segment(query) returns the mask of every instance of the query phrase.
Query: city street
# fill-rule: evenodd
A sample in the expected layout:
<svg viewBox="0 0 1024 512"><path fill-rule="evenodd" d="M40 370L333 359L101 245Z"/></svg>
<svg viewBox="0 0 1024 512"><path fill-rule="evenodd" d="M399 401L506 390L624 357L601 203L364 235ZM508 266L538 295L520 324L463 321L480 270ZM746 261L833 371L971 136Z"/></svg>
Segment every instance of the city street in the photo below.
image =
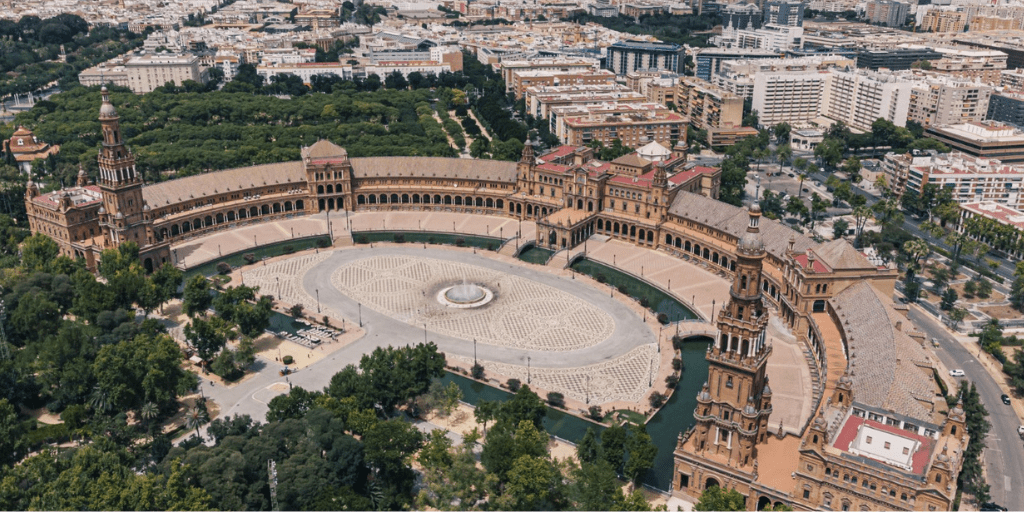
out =
<svg viewBox="0 0 1024 512"><path fill-rule="evenodd" d="M936 351L939 358L949 369L964 369L968 379L975 383L983 403L987 409L992 426L986 440L986 449L983 454L988 483L992 486L990 492L993 501L1012 510L1024 510L1024 443L1016 432L1021 422L1011 407L1003 404L1000 398L1004 392L973 354L977 351L976 345L969 349L951 335L936 319L915 307L910 307L909 317L914 323L929 339L938 338L940 346Z"/></svg>

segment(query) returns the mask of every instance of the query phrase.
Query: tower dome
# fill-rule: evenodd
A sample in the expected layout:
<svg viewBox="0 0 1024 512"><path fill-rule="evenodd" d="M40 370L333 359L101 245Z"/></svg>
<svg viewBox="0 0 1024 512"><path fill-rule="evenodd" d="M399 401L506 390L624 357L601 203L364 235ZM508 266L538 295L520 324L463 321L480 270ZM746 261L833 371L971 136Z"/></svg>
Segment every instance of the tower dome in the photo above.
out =
<svg viewBox="0 0 1024 512"><path fill-rule="evenodd" d="M102 102L101 107L99 112L100 118L112 118L117 117L117 112L114 106L110 103L108 91L105 85L101 88Z"/></svg>

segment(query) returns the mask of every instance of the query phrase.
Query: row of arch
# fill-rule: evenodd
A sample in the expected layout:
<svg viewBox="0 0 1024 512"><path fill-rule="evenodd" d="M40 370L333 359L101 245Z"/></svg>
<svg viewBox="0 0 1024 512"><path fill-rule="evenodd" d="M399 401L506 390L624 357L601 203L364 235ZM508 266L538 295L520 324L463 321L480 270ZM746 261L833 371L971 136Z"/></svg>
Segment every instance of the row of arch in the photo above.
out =
<svg viewBox="0 0 1024 512"><path fill-rule="evenodd" d="M515 202L509 202L508 207L508 212L514 216L519 217L523 217L525 211L525 218L539 219L547 216L549 213L554 211L554 209L549 210L547 206L535 206L529 203L524 204Z"/></svg>
<svg viewBox="0 0 1024 512"><path fill-rule="evenodd" d="M173 238L187 234L191 232L207 229L221 224L234 222L247 219L258 218L278 214L304 211L305 205L303 200L277 202L222 212L211 213L204 216L186 220L160 228L159 235L161 239Z"/></svg>
<svg viewBox="0 0 1024 512"><path fill-rule="evenodd" d="M400 194L394 193L390 194L357 194L356 199L357 205L396 204L437 204L498 209L504 209L505 200L501 199L496 199L489 197L481 197L433 194L410 194L406 193Z"/></svg>
<svg viewBox="0 0 1024 512"><path fill-rule="evenodd" d="M628 223L608 220L598 219L597 227L597 231L614 237L621 238L643 245L653 245L655 242L654 230L643 228L633 224Z"/></svg>

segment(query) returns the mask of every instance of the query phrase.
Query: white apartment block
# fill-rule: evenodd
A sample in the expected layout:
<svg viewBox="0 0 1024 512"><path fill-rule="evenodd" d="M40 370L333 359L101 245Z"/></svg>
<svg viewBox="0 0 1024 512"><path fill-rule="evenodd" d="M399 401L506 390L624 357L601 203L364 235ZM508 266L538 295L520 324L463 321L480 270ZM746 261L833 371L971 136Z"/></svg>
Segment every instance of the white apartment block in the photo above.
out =
<svg viewBox="0 0 1024 512"><path fill-rule="evenodd" d="M813 70L811 71L777 72L758 72L753 79L753 90L752 109L758 112L760 123L766 127L784 122L792 124L811 120L821 115L822 103L829 75L827 72Z"/></svg>
<svg viewBox="0 0 1024 512"><path fill-rule="evenodd" d="M197 56L189 54L173 54L159 53L157 54L144 54L130 57L125 65L128 81L128 87L136 94L148 93L169 82L173 82L176 86L180 86L184 81L189 80L201 83L206 83L206 72L200 69L199 60Z"/></svg>
<svg viewBox="0 0 1024 512"><path fill-rule="evenodd" d="M796 26L766 24L760 29L728 27L724 28L721 36L714 36L710 41L720 48L745 48L781 52L792 49L803 48L803 27Z"/></svg>
<svg viewBox="0 0 1024 512"><path fill-rule="evenodd" d="M311 83L312 76L317 75L334 75L344 79L353 79L353 70L352 66L339 63L319 63L313 62L311 63L277 64L269 65L260 64L257 68L257 73L263 76L266 82L269 82L272 77L279 74L291 74L299 76L305 84ZM382 79L385 75L380 75Z"/></svg>
<svg viewBox="0 0 1024 512"><path fill-rule="evenodd" d="M535 118L547 119L552 108L569 105L586 104L592 105L611 102L630 103L640 103L648 101L644 95L634 91L621 84L554 86L539 86L527 88L524 97L527 112Z"/></svg>
<svg viewBox="0 0 1024 512"><path fill-rule="evenodd" d="M401 73L407 78L412 72L418 72L424 75L430 74L435 75L452 71L451 65L447 63L430 61L392 61L390 62L378 62L380 63L365 66L365 71L366 75L376 74L383 79L388 75L396 71Z"/></svg>
<svg viewBox="0 0 1024 512"><path fill-rule="evenodd" d="M827 83L822 101L822 114L836 121L842 121L851 128L868 131L877 119L882 118L892 122L898 126L905 126L909 109L912 83L902 80L893 74L874 72L862 69L846 71L833 69L829 71Z"/></svg>
<svg viewBox="0 0 1024 512"><path fill-rule="evenodd" d="M904 155L886 155L886 159L891 165L884 166L889 179L903 183L902 191L913 190L920 194L926 184L930 184L949 189L954 200L961 204L974 203L986 201L1004 205L1019 210L1024 209L1024 167L1004 164L996 159L974 157L957 151L946 154L930 154L908 158Z"/></svg>
<svg viewBox="0 0 1024 512"><path fill-rule="evenodd" d="M767 59L742 59L722 61L719 73L712 75L710 82L716 86L722 89L747 99L753 99L755 86L754 79L759 73L795 73L804 72L811 74L817 71L823 71L833 68L855 67L855 61L845 56L833 55L823 55L810 57Z"/></svg>
<svg viewBox="0 0 1024 512"><path fill-rule="evenodd" d="M912 88L908 119L919 123L923 126L959 124L984 120L987 114L992 88L979 82L953 79L947 76L921 76L916 79Z"/></svg>

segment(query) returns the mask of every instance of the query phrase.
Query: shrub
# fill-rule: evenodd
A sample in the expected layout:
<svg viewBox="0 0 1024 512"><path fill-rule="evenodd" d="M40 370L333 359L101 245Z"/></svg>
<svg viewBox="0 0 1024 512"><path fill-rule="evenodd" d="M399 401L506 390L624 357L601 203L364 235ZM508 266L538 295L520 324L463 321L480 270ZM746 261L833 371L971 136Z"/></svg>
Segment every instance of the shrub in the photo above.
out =
<svg viewBox="0 0 1024 512"><path fill-rule="evenodd" d="M225 262L221 262L216 265L217 272L223 275L231 272L231 265Z"/></svg>
<svg viewBox="0 0 1024 512"><path fill-rule="evenodd" d="M455 240L455 245L459 247L461 247L465 246L466 242L465 238L461 237L457 237Z"/></svg>
<svg viewBox="0 0 1024 512"><path fill-rule="evenodd" d="M327 315L323 315L322 320L323 325L328 326L330 326L330 320L328 316Z"/></svg>
<svg viewBox="0 0 1024 512"><path fill-rule="evenodd" d="M431 244L436 244L436 241L435 237L431 236L429 236L427 240L428 243Z"/></svg>
<svg viewBox="0 0 1024 512"><path fill-rule="evenodd" d="M365 244L369 243L368 239L366 235L358 235L356 238L356 243L359 244Z"/></svg>
<svg viewBox="0 0 1024 512"><path fill-rule="evenodd" d="M282 247L282 254L291 254L295 252L295 247L291 245L286 245Z"/></svg>
<svg viewBox="0 0 1024 512"><path fill-rule="evenodd" d="M619 292L620 293L624 295L628 295L628 288L624 285L619 285L616 287Z"/></svg>
<svg viewBox="0 0 1024 512"><path fill-rule="evenodd" d="M507 380L506 384L508 388L511 392L516 393L520 389L521 385L521 380L512 378Z"/></svg>
<svg viewBox="0 0 1024 512"><path fill-rule="evenodd" d="M256 261L256 257L255 254L251 253L245 253L243 256L243 260L248 264L252 264Z"/></svg>
<svg viewBox="0 0 1024 512"><path fill-rule="evenodd" d="M679 381L679 376L675 374L671 374L665 378L665 383L668 388L675 388Z"/></svg>
<svg viewBox="0 0 1024 512"><path fill-rule="evenodd" d="M393 239L395 243L404 243L405 241L405 235L401 233L398 233L394 234Z"/></svg>
<svg viewBox="0 0 1024 512"><path fill-rule="evenodd" d="M332 242L330 238L320 238L316 240L316 245L321 248L326 248L331 246Z"/></svg>
<svg viewBox="0 0 1024 512"><path fill-rule="evenodd" d="M293 363L294 361L293 357L289 355L285 355L284 357L283 355L282 361L285 365L289 365Z"/></svg>
<svg viewBox="0 0 1024 512"><path fill-rule="evenodd" d="M667 314L663 313L658 313L657 315L657 319L659 323L663 325L668 325L669 321Z"/></svg>
<svg viewBox="0 0 1024 512"><path fill-rule="evenodd" d="M592 419L599 422L604 419L604 414L601 407L596 405L594 405L589 407L588 411L587 416Z"/></svg>
<svg viewBox="0 0 1024 512"><path fill-rule="evenodd" d="M603 273L599 272L594 275L596 281L603 284L606 283L607 279L605 275Z"/></svg>
<svg viewBox="0 0 1024 512"><path fill-rule="evenodd" d="M656 409L661 407L666 402L667 396L659 392L655 392L650 396L649 401L651 407Z"/></svg>
<svg viewBox="0 0 1024 512"><path fill-rule="evenodd" d="M684 370L685 368L683 360L679 358L674 358L672 361L672 366L674 371L679 372Z"/></svg>
<svg viewBox="0 0 1024 512"><path fill-rule="evenodd" d="M303 316L304 306L301 304L296 304L291 306L288 311L290 315L297 318L301 318Z"/></svg>
<svg viewBox="0 0 1024 512"><path fill-rule="evenodd" d="M650 304L649 299L646 297L640 297L639 300L640 305L645 308L649 308Z"/></svg>
<svg viewBox="0 0 1024 512"><path fill-rule="evenodd" d="M547 401L552 407L565 408L564 394L557 392L549 392L547 395Z"/></svg>
<svg viewBox="0 0 1024 512"><path fill-rule="evenodd" d="M478 380L482 380L485 378L485 374L484 367L478 363L473 365L471 372L472 377Z"/></svg>
<svg viewBox="0 0 1024 512"><path fill-rule="evenodd" d="M490 251L495 251L497 247L496 248L496 244L492 243L488 243L486 248Z"/></svg>

